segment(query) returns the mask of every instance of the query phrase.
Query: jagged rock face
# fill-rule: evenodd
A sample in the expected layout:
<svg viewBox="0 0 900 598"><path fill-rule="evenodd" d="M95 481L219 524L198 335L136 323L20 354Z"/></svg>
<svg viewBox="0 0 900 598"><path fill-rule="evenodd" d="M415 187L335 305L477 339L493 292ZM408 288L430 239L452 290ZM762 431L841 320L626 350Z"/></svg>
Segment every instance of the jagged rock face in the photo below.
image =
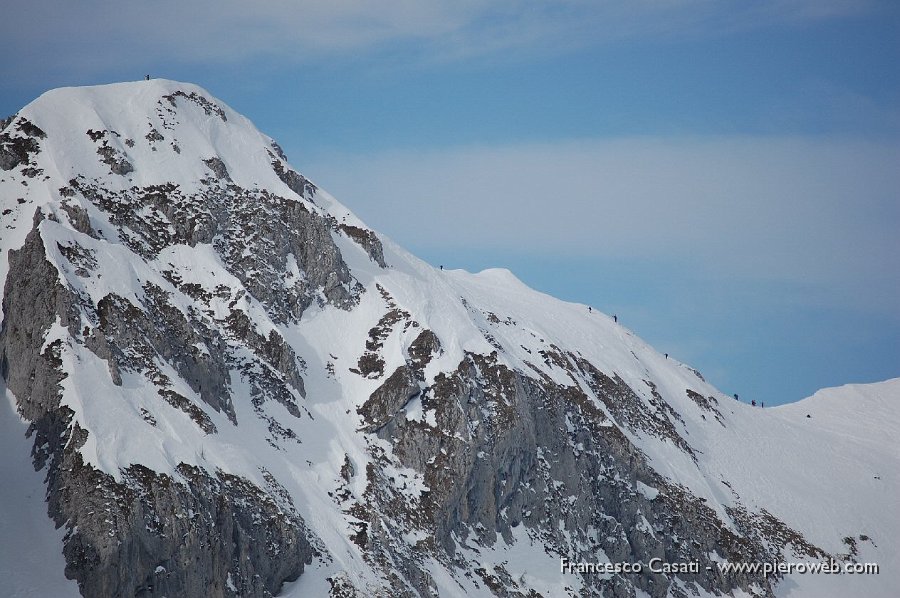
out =
<svg viewBox="0 0 900 598"><path fill-rule="evenodd" d="M370 474L371 500L385 500L380 509L358 505L354 512L361 515L390 511L395 521L417 524L432 531L434 543L452 559L457 539L466 544L491 545L501 539L511 541L513 529L522 525L536 541L577 561L592 562L600 550L616 562L648 562L655 557L668 562L699 562L702 573L683 576L686 587L715 593L769 586L763 575L737 575L726 577L705 567L712 564L710 555L716 553L734 562L774 559L772 547L736 535L703 502L655 473L641 453L579 388L555 385L524 376L498 364L493 356L469 355L450 376L442 376L422 395L423 408L436 410L435 427L408 421L401 409L418 388L410 367L398 368L360 409L369 429L391 443L401 463L423 474L430 493L398 510L396 497L377 491L380 474ZM667 596L672 582L660 573L634 577L630 583L652 596ZM595 579L586 591L606 596L632 595L622 579ZM404 562L412 569L407 578L428 580L411 553ZM528 593L513 580L492 580L500 586ZM634 489L639 483L657 494L651 498ZM380 516L371 516L370 526L385 525ZM427 582L416 587L424 595L431 594ZM402 534L403 526L381 534ZM482 576L488 586L493 582L485 571ZM776 549L792 545L786 538ZM388 465L384 456L374 462Z"/></svg>
<svg viewBox="0 0 900 598"><path fill-rule="evenodd" d="M38 127L26 119L22 118L18 120L11 117L0 122L3 126L0 129L0 169L8 171L20 165L31 165L31 156L39 152L40 140L46 138L46 134ZM31 171L27 168L22 171L27 177ZM15 126L11 126L15 119Z"/></svg>
<svg viewBox="0 0 900 598"><path fill-rule="evenodd" d="M317 297L341 306L349 306L355 301L358 289L350 288L353 281L331 237L328 222L295 200L288 200L264 191L252 191L217 180L207 179L208 185L200 194L185 194L174 184L149 186L110 193L97 184L75 178L60 192L69 197L82 197L107 214L111 222L125 232L124 241L134 252L149 260L157 258L164 249L177 245L213 244L230 272L239 279L248 292L261 301L276 321L299 320L303 312ZM297 266L306 276L296 281L286 277L289 256L293 256Z"/></svg>
<svg viewBox="0 0 900 598"><path fill-rule="evenodd" d="M65 538L66 574L78 580L84 596L276 596L284 581L295 580L314 556L302 518L276 504L269 493L242 478L220 473L217 477L185 465L177 473L186 483L136 465L124 472L124 483L116 483L93 468L86 468L74 454L73 461L64 460L61 465L71 469L71 474L58 477L51 496L50 507L68 515L67 519L58 518L58 524L69 523L75 530ZM68 509L73 503L80 507L75 512Z"/></svg>
<svg viewBox="0 0 900 598"><path fill-rule="evenodd" d="M41 347L54 321L61 322L76 339L81 322L78 297L59 283L56 269L47 261L38 228L33 229L22 248L10 253L10 268L3 299L5 317L0 335L0 372L16 397L23 397L18 409L32 422L28 432L35 437L35 466L48 468L48 508L57 525L66 525L69 530L65 541L66 575L78 581L84 596L223 596L276 594L284 581L297 578L314 555L302 520L271 478L271 487L263 490L245 479L221 472L214 475L185 464L179 466L180 481L138 465L128 468L120 482L84 462L78 450L88 440L88 433L73 422L73 411L60 404L64 374L59 354L62 339ZM114 296L97 307L101 325L84 342L89 347L93 338L103 345L90 348L110 362L111 373L132 365L125 361L151 352L159 356L186 346L194 331L182 321L180 330L173 331L159 325L165 318L155 318L156 327L148 325L147 314L133 305L116 312ZM221 364L210 360L208 369L194 361L185 366L185 379L199 379L218 392L211 380L221 383ZM216 432L205 413L184 397L180 397L207 433ZM162 343L167 336L182 341L176 345ZM175 354L174 361L182 363L183 356ZM134 346L143 343L144 354Z"/></svg>
<svg viewBox="0 0 900 598"><path fill-rule="evenodd" d="M5 220L0 370L34 441L34 465L46 471L49 515L65 529L66 572L87 596L272 596L297 579L301 592L339 596L635 596L771 595L778 579L755 572L720 574L715 561L774 561L791 554L814 558L853 558L872 540L872 530L847 529L841 555L794 529L783 504L768 508L740 475L733 476L713 458L722 445L741 442L745 417L693 369L663 357L604 315L534 293L507 273L490 271L478 275L434 270L389 244L292 168L278 145L200 88L170 81L52 92L0 125L0 196ZM697 562L698 570L597 575L582 571L559 572L561 558L574 562ZM520 556L544 568L540 575L520 567ZM128 101L135 113L110 109Z"/></svg>

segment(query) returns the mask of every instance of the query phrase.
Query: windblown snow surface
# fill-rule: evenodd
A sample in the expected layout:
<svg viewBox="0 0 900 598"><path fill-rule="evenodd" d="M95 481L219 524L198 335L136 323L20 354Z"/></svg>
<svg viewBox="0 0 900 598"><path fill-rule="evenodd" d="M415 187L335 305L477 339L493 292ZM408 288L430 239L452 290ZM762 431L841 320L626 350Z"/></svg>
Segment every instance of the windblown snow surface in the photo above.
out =
<svg viewBox="0 0 900 598"><path fill-rule="evenodd" d="M24 109L6 127L12 138L26 138L14 128L26 119L46 134L27 161L0 172L1 280L7 280L10 251L22 247L35 222L49 262L57 269L60 283L95 306L112 292L135 305L146 304L148 282L162 290L179 312L215 323L239 309L262 338L276 332L295 353L304 391L290 390L300 415L276 400L253 405L249 380L232 373L229 388L234 417L213 408L163 359L154 362L173 390L204 411L216 433L206 433L184 411L159 399L158 388L140 371L122 370L117 384L108 364L57 321L43 340L44 348L61 339L62 401L88 436L80 451L85 462L121 481L124 469L136 463L177 478L179 463L241 476L266 489L264 470L279 482L328 557L315 559L296 581L285 583L281 596L328 596L331 578L341 573L363 592L382 583L353 537L353 520L333 495L341 484L338 473L348 460L359 473L372 461L372 445L391 455L391 444L366 432L358 409L409 356L410 345L424 329L432 331L441 345L424 367L421 388L432 387L440 374L454 371L468 354L493 355L502 366L595 395L587 384L547 355L554 346L625 382L653 414L661 409L646 381L677 416L673 427L695 456L666 437L626 423L595 397L594 404L640 450L657 473L688 490L729 523L729 508L772 515L827 554L881 566L878 575L789 574L775 586L777 595L793 597L895 596L900 583L900 379L823 390L797 403L762 410L732 399L705 382L692 368L656 351L611 317L530 289L507 270L437 270L382 236L384 268L351 232L370 230L327 192L315 188L304 198L273 170L273 141L203 89L185 83L155 81L49 91ZM340 283L355 303L348 309L315 296L298 320L275 317L271 306L252 295L212 243L173 243L139 254L140 236L114 220L115 209L83 199L87 189L100 183L109 195L168 184L187 191L212 177L207 159L216 157L227 170L228 181L242 188L289 198L334 224L330 234L353 278ZM4 388L0 426L0 594L11 596L77 596L77 585L63 578L62 536L45 515L43 474L30 469L31 442L24 438L26 424L14 411L17 397ZM500 567L520 585L546 596L578 595L583 582L580 576L560 570L560 557L520 526L488 546L458 540L457 552L491 572ZM434 559L427 567L441 596L491 596L488 586ZM417 495L427 489L423 473L398 465L393 473L403 494ZM402 407L406 419L436 428L435 412L417 395ZM287 288L306 277L293 254L286 256L283 277ZM175 227L172 217L147 204L143 216L165 232ZM367 351L384 362L378 370L362 376L358 368ZM358 474L345 485L353 497L365 496L367 477ZM68 204L86 212L95 235L76 225ZM429 533L427 529L409 529L405 539L412 547ZM639 483L634 489L653 501L657 489ZM715 400L710 411L686 391ZM292 433L273 434L272 419ZM200 342L195 348L201 354L215 349ZM784 553L784 562L805 560ZM372 329L384 331L373 344Z"/></svg>

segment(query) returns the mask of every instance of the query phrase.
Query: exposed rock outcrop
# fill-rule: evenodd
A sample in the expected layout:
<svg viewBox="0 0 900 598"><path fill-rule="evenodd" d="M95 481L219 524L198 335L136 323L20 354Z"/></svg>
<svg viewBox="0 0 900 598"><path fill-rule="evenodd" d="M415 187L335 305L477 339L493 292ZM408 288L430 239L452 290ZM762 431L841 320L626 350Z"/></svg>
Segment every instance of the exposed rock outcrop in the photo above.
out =
<svg viewBox="0 0 900 598"><path fill-rule="evenodd" d="M261 488L244 478L217 471L214 476L197 467L181 464L176 478L135 465L122 472L120 480L85 463L79 450L90 437L74 420L72 409L61 404L64 374L60 355L64 344L79 338L81 298L59 282L59 273L47 259L39 227L35 226L21 249L10 252L10 269L3 295L4 320L0 332L0 372L19 401L18 411L31 422L29 433L35 441L34 460L36 468L47 468L49 514L59 526L66 526L65 551L68 577L77 580L84 596L274 596L284 582L298 578L314 554L304 522L278 488ZM183 364L185 375L212 390L206 397L209 404L228 397L222 372L209 362L205 365L180 352L195 332L185 321L165 315L166 306L156 305L156 327L149 326L143 311L134 306L113 307L118 302L112 298L99 308L100 332L84 340L99 339L92 349L116 363L116 368L131 367L127 359L140 354L139 348L169 355L169 361ZM69 338L45 342L48 333L56 322L69 331ZM159 325L166 320L180 326L176 331Z"/></svg>

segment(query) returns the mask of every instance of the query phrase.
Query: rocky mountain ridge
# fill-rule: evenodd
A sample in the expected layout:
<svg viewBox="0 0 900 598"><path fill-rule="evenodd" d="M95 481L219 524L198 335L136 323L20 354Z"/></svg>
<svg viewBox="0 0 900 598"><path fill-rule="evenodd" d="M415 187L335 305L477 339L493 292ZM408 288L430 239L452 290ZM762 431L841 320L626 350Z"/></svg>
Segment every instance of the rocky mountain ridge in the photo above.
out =
<svg viewBox="0 0 900 598"><path fill-rule="evenodd" d="M814 461L835 451L833 439L791 409L755 410L720 393L690 367L661 355L608 316L534 292L506 271L437 271L383 238L290 166L279 145L202 88L160 80L50 91L3 123L0 141L3 290L0 367L9 398L28 425L35 467L45 472L49 516L64 529L66 572L84 596L463 595L506 596L769 596L805 580L747 571L723 573L717 563L897 557L890 493L898 454L891 444L838 466L840 484L849 484L864 496L865 509L827 519L860 502L817 481L825 469ZM697 570L602 574L564 571L562 558L574 562L697 563ZM771 464L775 472L760 472L751 454L760 439L798 460ZM864 399L879 405L898 392L894 383ZM887 407L880 419L895 426L897 410Z"/></svg>

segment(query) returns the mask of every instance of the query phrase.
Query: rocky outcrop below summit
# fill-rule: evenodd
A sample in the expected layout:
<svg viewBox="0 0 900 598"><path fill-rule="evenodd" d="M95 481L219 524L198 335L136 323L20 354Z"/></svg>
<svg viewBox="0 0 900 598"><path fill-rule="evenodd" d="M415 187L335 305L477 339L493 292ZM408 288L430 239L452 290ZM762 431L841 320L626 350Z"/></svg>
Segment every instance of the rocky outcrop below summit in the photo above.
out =
<svg viewBox="0 0 900 598"><path fill-rule="evenodd" d="M392 458L374 443L369 446L374 465L365 472L367 487L364 501L346 505L347 511L365 522L356 541L365 546L372 565L383 567L385 576L400 574L421 596L435 595L421 553L426 552L450 566L478 572L483 583L499 596L530 595L527 587L511 577L478 567L477 554L468 548L511 543L518 532L571 562L595 562L604 554L611 562L648 563L655 558L667 563L699 563L697 572L649 573L611 576L584 575L584 596L631 597L636 587L654 598L695 595L698 590L718 595L740 590L756 596L773 596L773 578L751 573L720 574L714 561L751 562L772 561L785 550L817 558L825 554L775 517L769 522L782 533L757 533L751 521L740 536L712 508L686 490L654 472L643 454L577 385L563 386L508 369L491 356L468 354L454 372L439 375L432 386L421 389L410 366L398 368L359 410L367 424L366 430L393 445ZM391 472L406 466L422 474L427 489L413 496L397 492ZM573 356L567 366L573 375L595 381L598 373ZM430 423L407 418L408 402L421 401L421 409L432 414ZM400 540L411 528L427 532L427 538L412 548ZM601 388L615 399L625 390L608 378Z"/></svg>
<svg viewBox="0 0 900 598"><path fill-rule="evenodd" d="M140 355L134 344L140 338L145 349L172 361L183 363L178 355L164 355L166 344L147 342L148 338L162 339L168 331L164 328L149 330L134 325L142 318L131 318L128 326L101 325L95 335L81 337L83 299L61 284L55 267L48 261L37 225L21 249L10 253L10 271L3 298L4 321L0 333L0 372L19 401L17 410L31 422L28 433L33 437L35 468L46 468L49 514L56 524L67 528L64 544L67 576L77 581L84 596L274 596L284 582L296 579L314 556L313 540L289 498L273 477L262 471L267 486L262 488L246 479L222 472L211 474L195 466L180 464L174 477L135 465L120 473L120 480L85 463L79 451L90 435L75 422L72 410L61 403L64 374L60 354L64 340L44 341L55 322L67 329L72 339L104 339L93 348L116 368L129 366L118 361L126 355ZM199 372L205 382L221 375L222 364L212 363L207 373ZM115 319L109 308L98 307L103 321Z"/></svg>

